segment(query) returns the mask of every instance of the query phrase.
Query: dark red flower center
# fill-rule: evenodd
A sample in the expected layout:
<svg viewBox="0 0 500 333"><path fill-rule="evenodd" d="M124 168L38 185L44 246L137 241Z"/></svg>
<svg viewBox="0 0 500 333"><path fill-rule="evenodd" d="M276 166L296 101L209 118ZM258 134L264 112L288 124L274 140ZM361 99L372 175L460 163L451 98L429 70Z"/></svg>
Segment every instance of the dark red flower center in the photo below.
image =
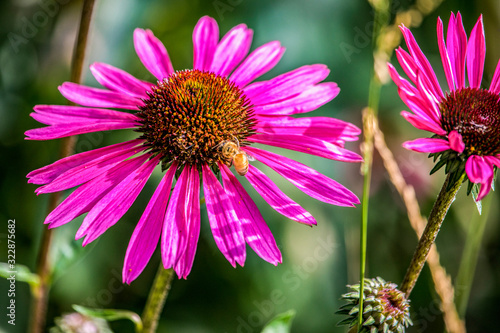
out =
<svg viewBox="0 0 500 333"><path fill-rule="evenodd" d="M177 71L169 77L160 82L148 92L149 99L144 100L145 104L137 115L142 119L142 125L137 131L141 132L151 153L155 155L161 155L163 164L168 164L176 160L179 164L199 165L206 164L213 166L216 162L225 160L221 153L220 147L222 142L233 141L245 146L245 139L252 134L255 121L249 101L240 89L224 77L208 72L196 70Z"/></svg>
<svg viewBox="0 0 500 333"><path fill-rule="evenodd" d="M441 125L448 133L454 130L461 134L465 145L465 152L469 155L495 155L500 153L500 105L499 96L485 89L467 88L462 88L447 94L440 104L441 118Z"/></svg>

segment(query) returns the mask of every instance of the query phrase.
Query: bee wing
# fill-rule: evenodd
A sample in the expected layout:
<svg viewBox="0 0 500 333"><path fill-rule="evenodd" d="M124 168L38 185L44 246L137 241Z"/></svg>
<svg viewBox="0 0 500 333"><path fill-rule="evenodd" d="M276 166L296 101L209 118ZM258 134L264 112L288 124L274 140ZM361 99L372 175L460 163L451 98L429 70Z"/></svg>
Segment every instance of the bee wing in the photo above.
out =
<svg viewBox="0 0 500 333"><path fill-rule="evenodd" d="M252 156L246 153L248 161L255 161L255 158Z"/></svg>

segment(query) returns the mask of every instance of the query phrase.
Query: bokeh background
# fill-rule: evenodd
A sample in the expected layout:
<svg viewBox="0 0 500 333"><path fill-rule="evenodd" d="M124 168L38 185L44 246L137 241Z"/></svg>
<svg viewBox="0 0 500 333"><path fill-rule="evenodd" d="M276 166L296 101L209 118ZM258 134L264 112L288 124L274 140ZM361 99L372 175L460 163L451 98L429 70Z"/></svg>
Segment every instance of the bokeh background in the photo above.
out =
<svg viewBox="0 0 500 333"><path fill-rule="evenodd" d="M246 266L234 269L216 248L203 207L201 234L193 269L187 280L175 279L160 322L159 332L260 332L265 323L277 314L290 309L297 311L292 332L346 332L346 328L335 326L342 318L334 313L342 303L339 298L349 284L358 283L360 209L335 207L311 199L276 174L270 175L280 188L313 214L319 222L317 227L309 228L286 219L274 211L249 187L249 191L265 217L283 254L283 263L276 268L260 259L249 248ZM176 69L192 68L192 30L200 16L209 15L218 20L221 36L236 24L245 23L255 31L252 49L268 41L278 40L288 49L280 63L261 79L267 79L306 64L325 63L332 70L328 80L339 83L341 94L314 114L318 116L332 116L361 125L361 110L367 103L368 87L373 65L370 44L373 10L366 1L318 0L305 1L293 0L209 0L98 0L90 37L84 83L97 87L87 65L98 60L124 69L139 78L153 80L134 53L132 35L135 27L149 28L164 42ZM34 269L49 195L35 196L35 186L26 183L26 173L55 161L59 153L59 141L42 142L24 141L24 130L41 126L28 116L35 104L62 104L66 102L56 87L69 79L71 58L81 7L81 1L55 0L1 0L0 8L0 261L7 261L7 220L16 220L16 262ZM158 169L129 212L99 239L85 248L73 237L83 218L56 229L53 255L57 263L48 312L48 326L54 325L54 318L71 311L72 303L93 307L118 308L141 312L160 260L158 251L140 277L130 285L121 284L121 269L129 238L161 175ZM418 240L409 224L403 203L389 180L379 157L375 153L368 234L367 275L400 283ZM379 113L381 126L407 181L414 186L424 215L428 213L444 179L442 171L429 177L432 161L422 154L408 152L401 148L401 142L419 137L421 133L403 120L399 113L405 107L398 97L395 84L383 85ZM498 193L493 192L485 234L482 244L466 317L468 332L496 332L498 328L498 301L500 293L500 233ZM420 26L412 30L440 79L444 79L434 32L438 15L447 23L451 11L461 11L468 34L479 16L484 15L487 49L485 83L491 78L500 54L500 5L496 0L482 1L447 0L422 19ZM456 276L466 236L479 215L472 200L462 189L445 222L437 241L442 263L452 278ZM426 267L411 297L414 326L408 332L444 332L444 324L429 272ZM345 164L288 151L288 155L343 183L361 197L362 178L357 164ZM0 332L26 332L29 312L29 287L18 281L16 296L16 326L8 325L5 313L8 300L6 279L0 279ZM76 145L78 153L117 142L135 135L128 130L80 136ZM416 1L398 0L391 7L392 20L396 12L414 6ZM133 325L125 320L110 324L115 332L133 332ZM359 142L347 144L348 149L359 151Z"/></svg>

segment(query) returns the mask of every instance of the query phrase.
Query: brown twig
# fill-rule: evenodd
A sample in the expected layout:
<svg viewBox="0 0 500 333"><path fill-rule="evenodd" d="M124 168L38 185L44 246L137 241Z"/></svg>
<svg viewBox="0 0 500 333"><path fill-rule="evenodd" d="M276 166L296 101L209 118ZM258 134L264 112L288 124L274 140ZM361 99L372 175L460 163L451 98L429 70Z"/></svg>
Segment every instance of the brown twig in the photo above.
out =
<svg viewBox="0 0 500 333"><path fill-rule="evenodd" d="M407 184L392 153L386 144L383 133L381 131L376 120L373 120L374 134L374 141L375 147L382 158L391 181L402 198L406 207L410 223L419 238L420 238L426 226L427 222L421 215L419 206L413 186ZM459 317L454 301L454 289L450 278L447 274L444 268L440 265L439 256L436 245L432 244L427 260L435 287L435 289L441 300L441 307L447 331L453 333L466 333L465 323Z"/></svg>
<svg viewBox="0 0 500 333"><path fill-rule="evenodd" d="M52 229L44 228L37 262L37 273L39 277L39 284L33 289L31 310L30 317L30 327L29 332L34 333L39 333L44 331L48 301L48 295L50 288L52 269L52 264L50 261L50 250L52 241L53 233ZM95 2L95 0L84 0L83 3L80 25L74 51L71 73L71 81L77 83L81 83L86 48L91 18ZM76 141L76 137L69 137L61 140L59 157L62 158L72 155ZM50 195L48 207L48 213L52 211L58 204L61 198L61 192L57 192Z"/></svg>

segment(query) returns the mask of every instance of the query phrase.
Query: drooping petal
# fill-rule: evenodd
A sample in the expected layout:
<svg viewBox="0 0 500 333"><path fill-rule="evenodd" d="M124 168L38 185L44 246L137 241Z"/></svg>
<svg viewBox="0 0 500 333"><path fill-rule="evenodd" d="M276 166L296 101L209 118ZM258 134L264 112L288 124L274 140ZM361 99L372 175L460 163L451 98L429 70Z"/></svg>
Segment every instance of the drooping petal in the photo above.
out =
<svg viewBox="0 0 500 333"><path fill-rule="evenodd" d="M186 250L188 225L191 218L197 218L188 215L188 209L187 205L188 191L189 167L185 167L179 177L175 186L166 212L161 239L161 253L163 264L165 269L171 268L175 266Z"/></svg>
<svg viewBox="0 0 500 333"><path fill-rule="evenodd" d="M134 170L136 170L144 161L144 157L140 157L127 160L121 163L115 167L79 187L71 194L48 215L44 223L50 223L49 228L54 228L69 222L79 216L90 211L103 197L113 189Z"/></svg>
<svg viewBox="0 0 500 333"><path fill-rule="evenodd" d="M444 151L450 149L450 145L448 141L443 139L423 138L404 142L402 145L404 148L418 152L430 153L434 153Z"/></svg>
<svg viewBox="0 0 500 333"><path fill-rule="evenodd" d="M256 205L239 182L226 165L219 164L222 176L224 187L228 196L229 200L231 200L237 216L242 227L244 236L246 241L253 250L263 259L274 265L281 263L282 259L280 251L272 234Z"/></svg>
<svg viewBox="0 0 500 333"><path fill-rule="evenodd" d="M293 134L255 134L248 137L247 140L251 142L259 143L283 148L301 152L326 158L346 162L362 162L362 157L355 153L322 140L305 136Z"/></svg>
<svg viewBox="0 0 500 333"><path fill-rule="evenodd" d="M260 116L255 127L256 133L277 134L293 134L311 137L329 142L337 142L338 140L347 141L356 141L361 133L361 130L356 126L350 123L338 119L327 117L307 117L295 118L286 116L280 117L268 117Z"/></svg>
<svg viewBox="0 0 500 333"><path fill-rule="evenodd" d="M449 133L448 137L449 143L451 149L457 151L458 153L462 153L463 152L465 148L465 144L463 141L462 135L456 131L454 130Z"/></svg>
<svg viewBox="0 0 500 333"><path fill-rule="evenodd" d="M299 205L287 196L275 185L273 181L258 169L250 164L246 177L255 189L269 205L279 213L295 221L309 225L316 225L317 223L313 216Z"/></svg>
<svg viewBox="0 0 500 333"><path fill-rule="evenodd" d="M300 93L323 80L327 77L330 72L326 65L320 64L313 65L306 65L284 74L282 74L268 81L254 82L243 89L246 96L251 100L253 105L269 104L278 101L283 100Z"/></svg>
<svg viewBox="0 0 500 333"><path fill-rule="evenodd" d="M51 164L31 172L26 176L29 178L28 183L39 184L48 184L63 173L71 169L100 158L105 158L109 156L131 148L141 144L144 140L137 139L135 140L127 141L122 143L116 144L93 150L73 155L59 160Z"/></svg>
<svg viewBox="0 0 500 333"><path fill-rule="evenodd" d="M486 181L490 175L493 171L491 164L483 156L473 155L467 159L466 164L466 172L468 177L471 182L476 183L480 183Z"/></svg>
<svg viewBox="0 0 500 333"><path fill-rule="evenodd" d="M131 97L123 93L95 88L85 86L70 82L66 82L57 88L59 88L59 90L63 96L72 102L85 106L109 108L117 108L133 110L138 110L138 107L144 104L139 98Z"/></svg>
<svg viewBox="0 0 500 333"><path fill-rule="evenodd" d="M269 71L271 69L279 62L285 50L277 40L263 45L258 48L251 53L238 68L234 71L230 77L230 80L239 87L243 87L258 77Z"/></svg>
<svg viewBox="0 0 500 333"><path fill-rule="evenodd" d="M476 155L472 155L467 159L465 167L466 173L470 181L474 183L480 183L481 187L476 200L479 201L483 199L487 195L491 189L492 182L494 177L493 166L489 160L485 157Z"/></svg>
<svg viewBox="0 0 500 333"><path fill-rule="evenodd" d="M235 209L220 183L207 165L203 165L202 169L203 181L203 186L208 216L215 242L222 253L234 268L238 262L243 267L246 257L245 240L243 234L243 230L236 214Z"/></svg>
<svg viewBox="0 0 500 333"><path fill-rule="evenodd" d="M154 85L151 83L147 83L136 78L130 74L122 70L108 64L95 62L90 66L90 70L98 82L103 86L111 90L124 93L132 97L139 98L148 98L146 92Z"/></svg>
<svg viewBox="0 0 500 333"><path fill-rule="evenodd" d="M143 64L158 80L162 80L172 74L174 71L172 64L167 51L164 45L159 39L155 37L152 31L148 29L146 30L138 28L134 30L134 47L139 58Z"/></svg>
<svg viewBox="0 0 500 333"><path fill-rule="evenodd" d="M130 147L132 148L118 150L112 153L97 158L68 170L63 173L46 185L38 188L35 192L38 194L62 191L84 183L96 177L112 168L119 163L136 154L143 151L142 147Z"/></svg>
<svg viewBox="0 0 500 333"><path fill-rule="evenodd" d="M484 29L481 15L473 29L467 46L466 56L467 62L467 71L469 83L470 87L475 88L480 88L481 83L483 74L486 48L485 41Z"/></svg>
<svg viewBox="0 0 500 333"><path fill-rule="evenodd" d="M152 173L159 160L158 156L146 162L144 161L151 156L145 154L136 158L144 163L134 170L126 177L114 188L110 191L90 210L76 234L77 239L85 236L82 246L85 246L96 239L112 226L126 213L137 197Z"/></svg>
<svg viewBox="0 0 500 333"><path fill-rule="evenodd" d="M247 55L251 45L253 35L253 31L244 24L241 24L231 29L221 40L216 49L211 66L210 71L221 76L228 76Z"/></svg>
<svg viewBox="0 0 500 333"><path fill-rule="evenodd" d="M129 284L139 276L146 266L155 250L160 238L163 223L173 178L178 165L174 164L168 170L160 182L139 221L132 235L126 252L122 274L123 276L123 282Z"/></svg>
<svg viewBox="0 0 500 333"><path fill-rule="evenodd" d="M437 33L438 45L440 53L445 74L450 91L453 91L455 88L455 79L454 74L451 63L447 48L444 39L444 35L443 24L442 20L438 16L437 27Z"/></svg>
<svg viewBox="0 0 500 333"><path fill-rule="evenodd" d="M210 70L219 38L219 31L217 23L213 18L204 15L198 22L194 29L192 38L193 40L193 68L203 71L207 71Z"/></svg>
<svg viewBox="0 0 500 333"><path fill-rule="evenodd" d="M186 237L186 242L184 254L180 257L175 266L175 270L179 278L187 278L191 270L196 252L200 231L200 185L199 174L197 168L193 167L189 169L185 208L188 219Z"/></svg>
<svg viewBox="0 0 500 333"><path fill-rule="evenodd" d="M254 110L257 115L269 116L270 115L289 115L308 112L314 110L327 103L336 97L340 91L336 83L332 82L325 82L316 85L291 98L278 102L254 107Z"/></svg>
<svg viewBox="0 0 500 333"><path fill-rule="evenodd" d="M359 199L349 190L342 185L311 168L298 162L276 154L253 147L244 147L244 150L261 162L265 164L284 177L306 194L318 200L328 203L340 206L353 206L359 202Z"/></svg>

